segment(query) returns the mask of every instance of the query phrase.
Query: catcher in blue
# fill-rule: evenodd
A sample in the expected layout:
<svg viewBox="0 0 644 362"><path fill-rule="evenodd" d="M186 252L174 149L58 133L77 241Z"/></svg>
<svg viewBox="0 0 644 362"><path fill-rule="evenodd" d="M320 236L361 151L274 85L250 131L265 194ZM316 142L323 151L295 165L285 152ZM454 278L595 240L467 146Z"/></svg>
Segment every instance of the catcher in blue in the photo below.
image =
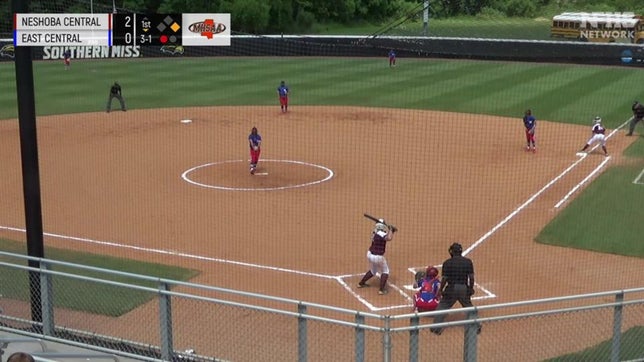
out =
<svg viewBox="0 0 644 362"><path fill-rule="evenodd" d="M432 266L428 266L425 271L416 272L415 279L414 288L420 288L414 295L414 311L423 312L432 311L436 309L440 301L439 291L440 289L440 281L438 277L439 273L438 269Z"/></svg>
<svg viewBox="0 0 644 362"><path fill-rule="evenodd" d="M596 116L593 121L592 131L591 129L592 134L584 146L581 150L581 152L585 152L592 144L596 143L600 143L601 147L604 152L605 156L608 156L606 145L606 138L605 133L606 129L601 124L602 120L600 116Z"/></svg>

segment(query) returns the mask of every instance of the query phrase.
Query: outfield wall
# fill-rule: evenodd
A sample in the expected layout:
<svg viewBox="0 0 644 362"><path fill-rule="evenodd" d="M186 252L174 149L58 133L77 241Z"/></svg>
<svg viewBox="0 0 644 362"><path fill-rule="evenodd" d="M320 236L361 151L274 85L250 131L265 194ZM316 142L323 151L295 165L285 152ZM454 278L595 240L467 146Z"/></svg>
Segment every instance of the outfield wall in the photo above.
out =
<svg viewBox="0 0 644 362"><path fill-rule="evenodd" d="M636 66L644 66L644 45L626 44L604 44L579 42L458 38L416 37L404 37L324 36L233 36L230 47L175 47L171 46L155 47L150 46L84 47L70 47L74 58L80 59L113 58L203 56L274 56L357 57L385 57L390 49L395 49L399 57L498 60ZM34 60L62 59L63 47L33 47ZM0 51L0 60L12 60L10 53L6 48L4 52ZM9 43L0 42L0 49Z"/></svg>

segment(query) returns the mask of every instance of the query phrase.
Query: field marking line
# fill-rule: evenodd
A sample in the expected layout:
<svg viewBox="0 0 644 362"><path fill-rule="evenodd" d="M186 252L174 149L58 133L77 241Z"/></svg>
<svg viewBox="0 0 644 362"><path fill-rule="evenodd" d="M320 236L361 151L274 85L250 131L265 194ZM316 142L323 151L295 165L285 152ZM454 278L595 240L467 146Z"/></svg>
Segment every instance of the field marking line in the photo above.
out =
<svg viewBox="0 0 644 362"><path fill-rule="evenodd" d="M517 208L513 211L505 218L486 233L473 244L465 250L464 249L463 256L467 255L482 243L526 207L534 201L534 200L562 178L587 157L581 157L572 164L561 173L549 182ZM609 138L622 129L628 122L627 120L607 135L607 138ZM592 150L599 146L597 144Z"/></svg>
<svg viewBox="0 0 644 362"><path fill-rule="evenodd" d="M327 279L335 279L335 276L276 267L218 258L195 255L177 251L149 248L113 242L95 240L87 238L76 237L59 234L43 232L43 235L50 237L106 246L140 251L157 254L174 256L203 261L207 261L261 269L315 277ZM4 226L0 226L0 230L6 230L26 233L26 229Z"/></svg>
<svg viewBox="0 0 644 362"><path fill-rule="evenodd" d="M515 216L525 208L528 206L542 194L567 174L586 158L587 154L585 154L579 158L557 176L551 180L544 186L508 215L491 229L482 236L469 247L463 251L462 255L465 256L471 252L507 223ZM479 299L488 298L496 298L495 294L475 283L478 287L486 293L486 297L478 297ZM413 273L417 269L423 270L426 267L420 267L414 268L412 267L407 269ZM624 126L627 122L624 123L608 135L611 136ZM408 289L412 286L403 286ZM597 145L593 149L599 146ZM608 160L611 157L607 157Z"/></svg>
<svg viewBox="0 0 644 362"><path fill-rule="evenodd" d="M568 198L587 182L606 165L612 157L608 156L591 172L581 181L570 190L557 204L555 204L554 208L558 208L564 203L568 200Z"/></svg>
<svg viewBox="0 0 644 362"><path fill-rule="evenodd" d="M640 182L640 181L644 175L644 169L642 169L642 170L638 176L637 176L633 182L635 184L644 184L643 182Z"/></svg>
<svg viewBox="0 0 644 362"><path fill-rule="evenodd" d="M531 196L522 204L514 210L481 237L469 247L463 251L462 255L464 256L468 254L481 244L488 238L507 223L515 216L534 201L538 197L567 174L586 158L584 157L578 159L557 176L551 180L537 192Z"/></svg>
<svg viewBox="0 0 644 362"><path fill-rule="evenodd" d="M334 172L330 168L320 165L302 161L270 159L264 159L260 162L270 162L294 164L308 166L324 170L328 174L322 179L300 184L276 187L256 188L231 187L205 184L192 180L189 176L190 173L202 168L224 164L246 162L243 160L229 160L207 163L193 167L185 171L181 174L181 178L186 182L193 185L206 188L230 191L273 191L304 187L320 184L329 180L334 177ZM266 172L264 173L255 174L265 176L269 174Z"/></svg>
<svg viewBox="0 0 644 362"><path fill-rule="evenodd" d="M555 204L554 208L557 209L573 194L596 173L606 164L611 157L606 157L605 160L579 183L572 188L566 195ZM618 132L630 122L627 120L607 135L606 138L609 139ZM598 148L601 144L597 144L589 151L591 152ZM583 158L579 160L583 160Z"/></svg>

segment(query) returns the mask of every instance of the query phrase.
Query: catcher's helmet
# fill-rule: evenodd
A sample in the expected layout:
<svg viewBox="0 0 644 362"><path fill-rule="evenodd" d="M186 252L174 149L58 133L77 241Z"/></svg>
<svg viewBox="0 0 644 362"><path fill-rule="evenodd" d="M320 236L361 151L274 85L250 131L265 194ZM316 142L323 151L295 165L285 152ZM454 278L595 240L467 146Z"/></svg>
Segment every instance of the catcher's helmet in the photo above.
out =
<svg viewBox="0 0 644 362"><path fill-rule="evenodd" d="M453 243L449 248L449 251L450 255L454 256L455 255L461 255L463 250L461 244L457 243Z"/></svg>
<svg viewBox="0 0 644 362"><path fill-rule="evenodd" d="M438 275L439 274L438 269L432 266L428 266L426 270L426 275L431 278L436 278Z"/></svg>

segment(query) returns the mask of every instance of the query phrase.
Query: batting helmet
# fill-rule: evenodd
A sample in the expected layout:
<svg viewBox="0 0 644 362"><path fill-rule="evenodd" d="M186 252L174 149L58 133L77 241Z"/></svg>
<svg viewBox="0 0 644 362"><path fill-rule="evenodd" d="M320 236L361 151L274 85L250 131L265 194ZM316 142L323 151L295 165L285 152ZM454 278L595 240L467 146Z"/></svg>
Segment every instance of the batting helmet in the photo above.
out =
<svg viewBox="0 0 644 362"><path fill-rule="evenodd" d="M383 219L380 219L378 223L376 223L374 231L374 233L379 232L379 231L387 233L389 230L388 226L386 224Z"/></svg>
<svg viewBox="0 0 644 362"><path fill-rule="evenodd" d="M601 123L602 120L601 117L597 116L594 119L594 124L598 124Z"/></svg>
<svg viewBox="0 0 644 362"><path fill-rule="evenodd" d="M450 255L454 256L455 255L461 255L463 250L461 244L457 243L453 243L449 248L449 251Z"/></svg>

